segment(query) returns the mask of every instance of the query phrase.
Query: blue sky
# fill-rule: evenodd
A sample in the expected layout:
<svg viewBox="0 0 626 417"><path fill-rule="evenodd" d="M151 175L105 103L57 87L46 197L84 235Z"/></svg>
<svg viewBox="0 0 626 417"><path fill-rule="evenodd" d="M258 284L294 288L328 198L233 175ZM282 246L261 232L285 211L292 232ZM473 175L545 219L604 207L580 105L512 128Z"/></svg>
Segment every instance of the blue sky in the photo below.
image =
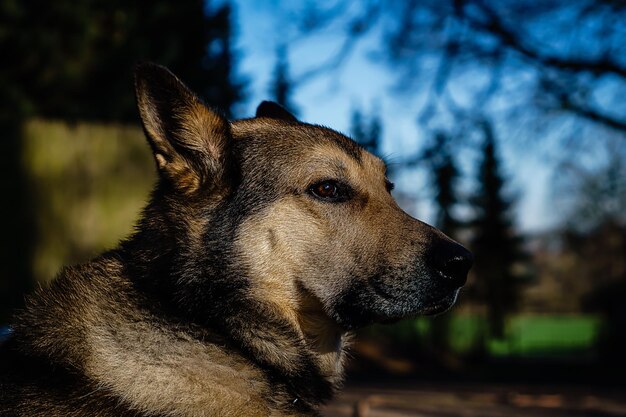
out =
<svg viewBox="0 0 626 417"><path fill-rule="evenodd" d="M369 52L377 46L375 34L364 40L340 69L325 74L301 86L294 94L294 101L298 108L300 120L325 125L348 134L352 108L357 105L368 113L376 108L380 111L384 126L384 154L390 160L417 153L425 138L416 123L416 115L425 97L418 90L413 94L397 95L392 90L394 78L391 70L371 59ZM289 48L289 62L292 73L295 77L323 61L339 48L340 35L330 33L310 39L290 39L291 33L284 23L287 12L275 1L252 1L238 0L234 2L237 21L237 48L240 53L239 71L250 78L249 99L245 107L245 115L253 115L256 106L261 100L269 98L269 89L277 45L284 41ZM504 141L501 151L505 164L504 169L511 181L510 190L518 197L516 211L519 226L525 231L538 231L548 228L558 220L558 210L554 210L548 184L551 173L549 165L531 152L508 144L515 141ZM396 180L399 189L411 191L422 197L411 211L418 217L427 221L431 220L432 210L425 193L426 180L423 171L406 173ZM461 155L461 163L469 165L474 155ZM508 132L512 137L525 132Z"/></svg>

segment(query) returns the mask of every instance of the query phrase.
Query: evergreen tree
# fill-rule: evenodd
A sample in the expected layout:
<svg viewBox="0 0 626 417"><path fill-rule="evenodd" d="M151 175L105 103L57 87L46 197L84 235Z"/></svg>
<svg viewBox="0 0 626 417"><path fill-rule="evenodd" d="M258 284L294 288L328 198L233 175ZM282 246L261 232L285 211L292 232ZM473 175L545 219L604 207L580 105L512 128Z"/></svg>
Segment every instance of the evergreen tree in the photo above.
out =
<svg viewBox="0 0 626 417"><path fill-rule="evenodd" d="M0 90L9 89L20 98L21 109L29 115L66 119L136 121L136 114L132 75L135 62L150 60L169 67L196 91L202 93L209 104L230 112L236 104L242 100L244 83L236 77L234 70L234 56L231 45L231 9L228 3L215 8L203 1L180 2L168 0L126 2L121 0L100 1L88 0L78 2L63 0L48 2L26 0L22 2L3 2L0 6L0 20L4 23L0 36L0 53L11 60L0 68Z"/></svg>
<svg viewBox="0 0 626 417"><path fill-rule="evenodd" d="M436 211L435 226L452 238L456 239L462 224L454 214L454 209L459 203L459 199L456 186L459 178L459 172L451 149L452 145L451 136L441 131L434 134L432 144L423 151L423 159L428 167L430 179L430 185L434 195L434 204ZM436 359L445 364L448 359L449 346L448 339L451 315L447 314L432 319L431 328L432 353Z"/></svg>
<svg viewBox="0 0 626 417"><path fill-rule="evenodd" d="M473 269L477 279L477 295L487 304L489 325L492 336L499 338L503 337L506 316L516 309L520 277L514 271L514 265L523 259L523 253L521 247L521 239L516 235L510 213L512 201L506 198L504 192L504 178L501 172L493 129L489 122L485 121L482 125L484 136L484 143L482 149L482 160L479 166L478 179L478 189L471 202L476 214L472 223L475 233L471 244L475 261Z"/></svg>
<svg viewBox="0 0 626 417"><path fill-rule="evenodd" d="M236 107L245 97L246 81L237 76L236 65L236 56L232 44L233 34L232 19L232 7L228 2L219 8L215 13L207 17L205 41L208 46L206 55L203 59L198 76L198 86L205 88L198 91L204 91L204 97L208 104L215 106L219 109L226 112L229 118L237 113Z"/></svg>
<svg viewBox="0 0 626 417"><path fill-rule="evenodd" d="M276 102L295 115L297 114L297 107L292 103L293 85L291 78L290 80L287 49L285 45L281 45L277 48L276 57L276 61L271 88L271 95Z"/></svg>
<svg viewBox="0 0 626 417"><path fill-rule="evenodd" d="M355 106L352 111L351 118L350 133L353 140L365 147L368 140L367 135L366 128L364 125L364 117L361 110Z"/></svg>
<svg viewBox="0 0 626 417"><path fill-rule="evenodd" d="M20 140L21 126L20 113L4 105L11 102L9 96L1 96L5 92L0 86L0 99L3 105L0 109L0 131L2 135L0 139L0 193L4 199L4 203L0 209L0 220L4 237L0 241L0 325L7 323L12 311L23 304L23 295L34 287L34 279L32 275L33 243L36 238L35 231L35 222L33 217L34 205L29 190L29 183L23 163L22 149L24 145ZM13 102L16 107L20 104Z"/></svg>
<svg viewBox="0 0 626 417"><path fill-rule="evenodd" d="M458 205L459 201L456 185L459 177L459 172L451 150L451 145L450 137L443 132L437 132L434 136L433 144L424 151L424 159L427 161L431 178L431 184L434 194L434 200L436 212L435 225L450 237L457 238L458 233L462 224L456 217L453 212L454 208Z"/></svg>
<svg viewBox="0 0 626 417"><path fill-rule="evenodd" d="M352 112L350 132L353 139L361 145L368 151L378 156L381 156L381 152L382 122L376 111L373 113L368 120L358 108L354 108Z"/></svg>

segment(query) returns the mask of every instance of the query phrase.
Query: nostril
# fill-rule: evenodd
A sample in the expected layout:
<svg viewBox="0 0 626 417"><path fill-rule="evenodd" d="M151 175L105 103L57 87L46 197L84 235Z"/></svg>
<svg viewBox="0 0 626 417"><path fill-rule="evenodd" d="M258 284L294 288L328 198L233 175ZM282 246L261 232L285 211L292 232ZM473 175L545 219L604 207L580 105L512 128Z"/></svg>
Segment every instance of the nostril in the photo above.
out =
<svg viewBox="0 0 626 417"><path fill-rule="evenodd" d="M434 270L444 279L454 285L459 287L465 284L468 273L473 263L473 257L471 253L461 245L453 241L443 239L431 246L428 257L430 261L429 263Z"/></svg>
<svg viewBox="0 0 626 417"><path fill-rule="evenodd" d="M444 264L441 271L445 278L451 279L455 284L461 286L465 284L467 277L467 275L473 263L473 258L470 252L465 255L458 255L451 258Z"/></svg>

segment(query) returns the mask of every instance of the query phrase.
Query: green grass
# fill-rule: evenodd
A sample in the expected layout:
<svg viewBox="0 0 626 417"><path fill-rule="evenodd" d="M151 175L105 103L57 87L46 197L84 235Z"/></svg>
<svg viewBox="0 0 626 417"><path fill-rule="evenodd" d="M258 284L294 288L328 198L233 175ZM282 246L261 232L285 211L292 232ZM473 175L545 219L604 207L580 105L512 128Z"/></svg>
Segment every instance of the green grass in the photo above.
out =
<svg viewBox="0 0 626 417"><path fill-rule="evenodd" d="M497 357L550 357L593 356L603 323L600 317L587 315L565 316L539 315L519 315L510 318L507 323L504 339L487 338L486 349L490 356ZM452 350L460 354L464 354L480 346L481 340L487 332L487 324L482 318L474 316L455 316L450 320L449 335L449 343Z"/></svg>
<svg viewBox="0 0 626 417"><path fill-rule="evenodd" d="M492 356L549 357L592 356L596 353L595 349L602 327L602 320L595 316L519 316L511 319L507 327L507 338L503 341L492 340L489 344L489 351Z"/></svg>
<svg viewBox="0 0 626 417"><path fill-rule="evenodd" d="M448 319L447 343L451 351L461 356L473 354L482 351L493 358L593 358L597 353L597 345L604 324L600 316L586 315L570 315L566 316L550 315L516 315L508 320L503 340L488 337L488 326L483 317L475 315L452 315ZM405 345L411 345L418 349L429 346L432 342L433 321L443 318L418 318L418 319L405 321L392 326L375 326L365 334L380 341L388 340Z"/></svg>

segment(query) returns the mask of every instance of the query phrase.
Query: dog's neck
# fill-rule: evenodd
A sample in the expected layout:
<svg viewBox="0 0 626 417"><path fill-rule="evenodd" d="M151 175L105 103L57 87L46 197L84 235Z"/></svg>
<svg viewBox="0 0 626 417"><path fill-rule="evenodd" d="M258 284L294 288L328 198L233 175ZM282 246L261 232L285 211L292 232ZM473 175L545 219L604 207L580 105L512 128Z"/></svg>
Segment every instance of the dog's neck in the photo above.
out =
<svg viewBox="0 0 626 417"><path fill-rule="evenodd" d="M309 294L296 295L292 292L274 300L276 293L286 289L269 286L266 293L256 288L258 297L249 298L246 277L237 270L231 270L229 264L221 264L207 261L220 258L214 255L189 256L185 262L177 261L187 266L186 270L190 272L205 270L203 278L183 277L186 283L184 294L172 286L174 277L159 275L172 269L166 265L177 257L158 257L136 251L129 241L126 253L133 259L127 263L138 269L131 275L142 275L142 290L150 292L156 291L167 298L167 294L177 295L179 300L171 299L174 314L178 309L183 317L187 315L195 322L225 336L239 350L268 374L270 378L282 384L288 396L298 400L297 404L308 405L313 407L329 398L342 379L345 338L344 332L329 318L318 301ZM166 242L167 239L152 238L151 242ZM195 264L191 261L198 258L207 263ZM200 246L194 247L195 251L200 252L207 249ZM185 306L197 308L186 312ZM213 270L206 270L208 264ZM177 247L171 243L168 247ZM206 306L213 307L207 311Z"/></svg>
<svg viewBox="0 0 626 417"><path fill-rule="evenodd" d="M328 379L335 385L341 382L343 378L343 373L344 351L347 347L348 340L348 336L345 331L336 324L325 312L319 300L309 294L303 294L299 300L299 308L297 312L298 323L308 345L316 357L319 366L324 377Z"/></svg>

